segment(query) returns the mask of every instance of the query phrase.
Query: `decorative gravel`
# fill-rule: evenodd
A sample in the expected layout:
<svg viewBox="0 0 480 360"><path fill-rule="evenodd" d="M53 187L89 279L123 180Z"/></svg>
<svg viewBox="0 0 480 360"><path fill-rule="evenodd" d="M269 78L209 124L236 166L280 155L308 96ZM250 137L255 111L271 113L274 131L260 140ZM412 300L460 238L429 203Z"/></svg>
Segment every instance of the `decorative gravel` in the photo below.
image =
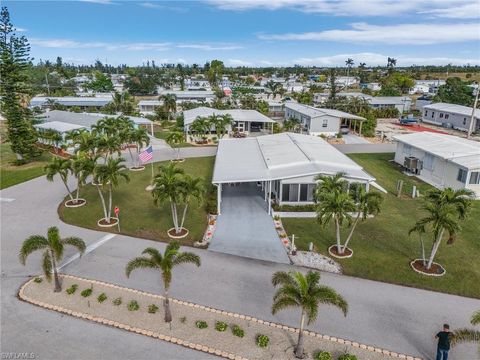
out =
<svg viewBox="0 0 480 360"><path fill-rule="evenodd" d="M171 299L171 308L173 316L171 327L163 321L163 300L162 296L100 282L64 275L62 279L62 292L54 293L52 285L46 281L35 283L32 279L22 287L19 295L21 299L54 310L119 328L132 331L231 359L294 359L293 348L298 336L294 329L278 324L272 324L248 316L231 313L173 299ZM305 338L305 349L310 360L317 350L324 350L332 352L335 358L346 351L356 355L361 359L376 360L397 358L397 353L393 356L382 354L382 350L344 340L332 338L318 334L307 332ZM255 341L258 334L268 335L270 344L265 348L257 347ZM245 332L244 338L235 337L230 329L233 324L239 325ZM220 332L215 329L215 321L222 321L229 325L228 331ZM139 303L139 309L135 311L128 311L127 306L132 299ZM198 329L194 323L199 320L207 321L208 328ZM65 290L73 284L78 284L78 288L74 294L68 295ZM81 291L93 287L92 295L86 298L80 296ZM155 314L148 313L148 307L151 303L160 307ZM103 292L108 298L100 304L96 299ZM122 297L122 303L118 306L113 305L112 300Z"/></svg>
<svg viewBox="0 0 480 360"><path fill-rule="evenodd" d="M341 265L336 262L330 258L325 256L318 253L306 251L297 251L297 255L290 255L290 258L295 265L311 268L317 269L323 271L341 274L342 270Z"/></svg>

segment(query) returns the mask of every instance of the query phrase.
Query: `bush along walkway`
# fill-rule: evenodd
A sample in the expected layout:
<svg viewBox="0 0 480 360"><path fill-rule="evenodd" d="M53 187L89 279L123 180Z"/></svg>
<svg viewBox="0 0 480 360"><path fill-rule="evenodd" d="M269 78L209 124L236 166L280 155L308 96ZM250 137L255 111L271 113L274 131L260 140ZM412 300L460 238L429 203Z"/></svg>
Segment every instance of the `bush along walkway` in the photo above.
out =
<svg viewBox="0 0 480 360"><path fill-rule="evenodd" d="M189 348L229 359L294 359L293 348L298 329L248 316L215 309L171 298L173 318L171 326L163 321L162 296L98 281L81 278L69 275L61 275L64 291L55 293L43 277L32 278L19 289L19 299L44 308L162 340ZM341 339L308 331L305 331L305 350L310 360L321 351L331 352L335 358L347 352L361 359L377 360L386 359L395 359L422 360L416 358L348 340Z"/></svg>

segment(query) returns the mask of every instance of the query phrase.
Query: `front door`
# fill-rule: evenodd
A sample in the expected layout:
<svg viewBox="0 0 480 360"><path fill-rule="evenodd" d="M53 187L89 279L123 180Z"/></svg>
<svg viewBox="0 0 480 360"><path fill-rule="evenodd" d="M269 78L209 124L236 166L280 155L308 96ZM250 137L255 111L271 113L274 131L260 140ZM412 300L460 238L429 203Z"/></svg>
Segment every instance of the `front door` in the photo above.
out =
<svg viewBox="0 0 480 360"><path fill-rule="evenodd" d="M245 130L245 123L243 122L237 122L237 130L238 132L243 133Z"/></svg>

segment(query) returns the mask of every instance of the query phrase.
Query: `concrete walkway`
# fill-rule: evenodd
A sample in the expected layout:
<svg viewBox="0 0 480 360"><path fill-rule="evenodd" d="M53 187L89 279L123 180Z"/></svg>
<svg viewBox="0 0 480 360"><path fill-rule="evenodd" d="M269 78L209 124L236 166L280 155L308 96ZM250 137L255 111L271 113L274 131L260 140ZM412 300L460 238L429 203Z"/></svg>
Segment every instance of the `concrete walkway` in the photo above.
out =
<svg viewBox="0 0 480 360"><path fill-rule="evenodd" d="M217 225L209 250L256 259L288 264L290 261L274 227L272 217L268 215L265 201L262 197L262 193L255 183L246 183L236 186L224 185L222 197L222 211L217 221Z"/></svg>
<svg viewBox="0 0 480 360"><path fill-rule="evenodd" d="M343 135L343 137L345 144L370 144L370 142L369 142L363 138L355 134L349 133L351 134L347 134Z"/></svg>

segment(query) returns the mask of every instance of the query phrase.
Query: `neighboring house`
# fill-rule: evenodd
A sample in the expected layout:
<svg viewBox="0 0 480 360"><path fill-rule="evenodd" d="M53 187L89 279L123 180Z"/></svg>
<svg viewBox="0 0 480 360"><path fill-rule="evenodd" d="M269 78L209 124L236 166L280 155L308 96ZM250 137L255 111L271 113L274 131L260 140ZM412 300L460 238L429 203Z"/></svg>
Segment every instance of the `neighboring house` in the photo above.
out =
<svg viewBox="0 0 480 360"><path fill-rule="evenodd" d="M204 79L186 79L185 82L185 86L189 91L192 90L199 90L203 89L204 90L211 90L211 86L208 80Z"/></svg>
<svg viewBox="0 0 480 360"><path fill-rule="evenodd" d="M408 165L408 162L417 162L417 176L424 181L440 189L448 187L459 189L465 188L474 191L477 198L480 198L480 143L478 142L450 135L428 132L418 132L410 134L393 136L397 143L395 155L395 162L403 166Z"/></svg>
<svg viewBox="0 0 480 360"><path fill-rule="evenodd" d="M357 78L352 76L339 76L335 78L335 82L337 85L344 86L350 86L358 83L359 82Z"/></svg>
<svg viewBox="0 0 480 360"><path fill-rule="evenodd" d="M372 91L380 91L382 87L380 83L376 82L371 82L373 83L369 83L365 84L365 88L366 88Z"/></svg>
<svg viewBox="0 0 480 360"><path fill-rule="evenodd" d="M164 90L159 93L159 96L170 94L175 95L178 103L187 101L192 102L198 101L196 102L209 102L213 101L215 97L215 93L212 91L184 91L168 90Z"/></svg>
<svg viewBox="0 0 480 360"><path fill-rule="evenodd" d="M351 183L361 183L365 185L368 191L370 184L377 186L374 178L363 170L363 168L324 140L318 137L292 133L279 133L275 134L243 139L223 139L219 141L213 174L212 183L217 186L217 201L218 213L221 214L222 194L222 188L231 184L254 182L261 186L264 191L265 200L268 201L268 212L271 213L271 204L273 199L278 205L301 205L314 203L314 191L316 184L315 176L320 175L333 175L342 171L346 180Z"/></svg>
<svg viewBox="0 0 480 360"><path fill-rule="evenodd" d="M96 108L100 108L105 106L110 103L113 99L110 93L109 95L87 97L85 96L81 96L75 97L71 96L59 97L48 97L41 96L33 97L30 102L30 106L31 108L35 107L48 108L52 102L68 107L78 107L81 109Z"/></svg>
<svg viewBox="0 0 480 360"><path fill-rule="evenodd" d="M418 89L427 90L422 92L424 93L428 93L433 95L437 93L439 87L446 84L445 80L436 79L438 80L415 80L415 84L414 88L417 87Z"/></svg>
<svg viewBox="0 0 480 360"><path fill-rule="evenodd" d="M416 84L409 90L409 94L425 94L429 93L430 87L429 85L425 84Z"/></svg>
<svg viewBox="0 0 480 360"><path fill-rule="evenodd" d="M255 110L231 109L221 110L205 107L199 107L197 108L183 111L184 121L184 129L186 134L191 134L190 127L195 120L199 117L208 117L214 115L222 116L221 115L229 114L233 119L234 123L233 127L228 125L227 129L228 133L236 132L247 135L259 135L272 132L275 121ZM210 131L214 132L214 126Z"/></svg>
<svg viewBox="0 0 480 360"><path fill-rule="evenodd" d="M423 107L427 105L430 105L432 102L431 98L429 96L423 95L415 100L415 110L417 110L421 112L423 111Z"/></svg>
<svg viewBox="0 0 480 360"><path fill-rule="evenodd" d="M57 121L50 121L34 125L39 135L38 141L41 143L52 145L50 141L44 139L43 133L50 131L54 131L60 134L62 138L60 145L68 145L68 141L66 139L66 135L70 132L74 130L86 129L86 127L81 125L74 124Z"/></svg>
<svg viewBox="0 0 480 360"><path fill-rule="evenodd" d="M285 102L285 119L294 118L298 120L302 126L302 131L310 135L319 135L334 136L340 132L340 126L352 121L358 121L361 135L361 125L365 118L337 110L331 109L317 108L310 106L292 102Z"/></svg>
<svg viewBox="0 0 480 360"><path fill-rule="evenodd" d="M157 100L140 100L138 103L139 110L141 114L147 115L152 114L155 112L155 108L156 108L163 105L163 101Z"/></svg>
<svg viewBox="0 0 480 360"><path fill-rule="evenodd" d="M435 103L423 106L422 117L422 121L428 123L456 129L462 131L469 131L473 108L465 106L445 103ZM473 132L477 132L480 131L480 110L476 108L474 118Z"/></svg>
<svg viewBox="0 0 480 360"><path fill-rule="evenodd" d="M268 108L269 106L268 116L274 118L284 118L285 111L284 104L280 102L268 101Z"/></svg>
<svg viewBox="0 0 480 360"><path fill-rule="evenodd" d="M338 97L352 97L363 98L370 104L372 108L378 109L387 108L395 108L401 113L410 111L412 103L412 99L407 96L378 96L376 97L358 92L340 92L335 95ZM315 93L313 99L315 104L323 104L329 98L329 93Z"/></svg>

